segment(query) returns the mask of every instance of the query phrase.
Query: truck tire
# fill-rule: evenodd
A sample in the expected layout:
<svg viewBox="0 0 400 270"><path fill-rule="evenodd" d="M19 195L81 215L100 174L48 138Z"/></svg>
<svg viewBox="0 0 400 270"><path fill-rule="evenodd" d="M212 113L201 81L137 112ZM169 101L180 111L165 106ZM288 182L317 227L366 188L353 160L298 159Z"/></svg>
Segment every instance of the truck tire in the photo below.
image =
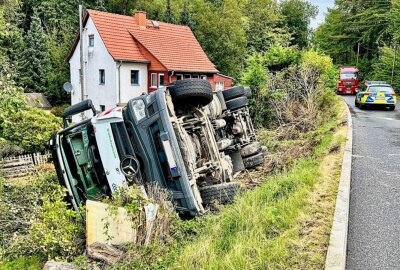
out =
<svg viewBox="0 0 400 270"><path fill-rule="evenodd" d="M241 156L243 157L247 157L255 154L261 151L261 144L258 142L254 142L248 145L247 145L240 150Z"/></svg>
<svg viewBox="0 0 400 270"><path fill-rule="evenodd" d="M236 110L241 108L244 107L248 106L248 100L246 96L242 96L228 101L226 101L226 105L228 110Z"/></svg>
<svg viewBox="0 0 400 270"><path fill-rule="evenodd" d="M243 86L236 86L222 91L225 101L226 101L239 97L243 96L245 94L245 90Z"/></svg>
<svg viewBox="0 0 400 270"><path fill-rule="evenodd" d="M236 182L227 182L229 183L225 183L208 186L201 188L200 191L203 202L203 204L207 205L216 202L220 204L223 204L232 203L240 190L240 184Z"/></svg>
<svg viewBox="0 0 400 270"><path fill-rule="evenodd" d="M205 106L209 104L213 99L213 92L210 84L207 80L199 79L185 79L177 81L171 86L169 88L170 93L175 105L182 105L189 104L195 106Z"/></svg>
<svg viewBox="0 0 400 270"><path fill-rule="evenodd" d="M264 155L261 151L260 153L254 155L243 159L243 163L244 163L246 169L254 168L255 167L260 165L264 163Z"/></svg>

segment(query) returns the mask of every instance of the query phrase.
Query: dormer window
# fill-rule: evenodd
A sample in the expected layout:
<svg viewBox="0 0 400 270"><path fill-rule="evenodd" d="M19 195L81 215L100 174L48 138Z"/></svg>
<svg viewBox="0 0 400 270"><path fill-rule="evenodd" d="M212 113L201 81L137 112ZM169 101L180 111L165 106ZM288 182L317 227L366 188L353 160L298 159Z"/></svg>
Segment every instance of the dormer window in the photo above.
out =
<svg viewBox="0 0 400 270"><path fill-rule="evenodd" d="M94 35L89 35L89 47L94 47Z"/></svg>

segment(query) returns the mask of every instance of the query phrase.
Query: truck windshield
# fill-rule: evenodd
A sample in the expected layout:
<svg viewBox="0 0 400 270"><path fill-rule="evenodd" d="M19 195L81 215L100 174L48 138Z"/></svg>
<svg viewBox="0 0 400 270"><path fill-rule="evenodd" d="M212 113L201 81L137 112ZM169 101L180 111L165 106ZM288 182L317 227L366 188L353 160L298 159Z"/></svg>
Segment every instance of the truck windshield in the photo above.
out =
<svg viewBox="0 0 400 270"><path fill-rule="evenodd" d="M357 77L357 73L341 73L340 75L340 79L356 79Z"/></svg>

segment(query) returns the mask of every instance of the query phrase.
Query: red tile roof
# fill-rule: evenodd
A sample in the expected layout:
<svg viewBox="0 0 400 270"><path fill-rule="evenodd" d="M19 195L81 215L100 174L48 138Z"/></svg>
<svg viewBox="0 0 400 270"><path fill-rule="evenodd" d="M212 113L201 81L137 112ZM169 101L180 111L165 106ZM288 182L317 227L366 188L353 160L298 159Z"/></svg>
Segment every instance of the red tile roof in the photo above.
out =
<svg viewBox="0 0 400 270"><path fill-rule="evenodd" d="M107 49L113 58L119 60L141 61L145 62L149 62L149 59L145 58L141 52L139 46L135 40L130 36L128 29L134 22L133 16L125 16L109 13L92 10L88 10L89 15L92 19Z"/></svg>
<svg viewBox="0 0 400 270"><path fill-rule="evenodd" d="M215 73L218 72L213 63L208 58L189 27L158 22L160 28L148 27L144 28L133 24L129 30L133 37L147 49L162 63L170 70L183 71L199 71Z"/></svg>
<svg viewBox="0 0 400 270"><path fill-rule="evenodd" d="M150 61L152 66L159 68L163 67L167 70L195 72L214 73L218 72L214 65L208 58L189 27L158 22L159 28L154 28L151 20L147 20L146 27L140 26L135 21L133 16L126 16L110 13L92 10L88 10L88 14L92 19L106 47L113 58L117 60L139 61L141 62ZM153 63L155 58L160 63ZM74 46L71 51L73 52Z"/></svg>

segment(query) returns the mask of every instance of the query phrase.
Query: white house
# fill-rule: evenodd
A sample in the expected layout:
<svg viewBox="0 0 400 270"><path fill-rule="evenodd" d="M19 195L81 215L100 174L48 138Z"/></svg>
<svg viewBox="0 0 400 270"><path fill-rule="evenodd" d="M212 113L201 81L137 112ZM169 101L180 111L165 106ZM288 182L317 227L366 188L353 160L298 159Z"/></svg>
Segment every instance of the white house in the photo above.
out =
<svg viewBox="0 0 400 270"><path fill-rule="evenodd" d="M134 16L126 16L92 10L87 10L84 20L84 26L81 41L78 35L70 51L68 58L70 65L71 82L73 89L71 96L71 105L82 101L82 85L84 86L83 99L91 98L97 110L102 111L120 105L126 104L128 100L139 95L153 91L159 87L184 78L200 78L209 80L213 89L230 87L232 83L232 78L219 74L213 63L207 57L189 27L148 20L145 12L136 12ZM80 42L83 42L83 71L81 67Z"/></svg>

